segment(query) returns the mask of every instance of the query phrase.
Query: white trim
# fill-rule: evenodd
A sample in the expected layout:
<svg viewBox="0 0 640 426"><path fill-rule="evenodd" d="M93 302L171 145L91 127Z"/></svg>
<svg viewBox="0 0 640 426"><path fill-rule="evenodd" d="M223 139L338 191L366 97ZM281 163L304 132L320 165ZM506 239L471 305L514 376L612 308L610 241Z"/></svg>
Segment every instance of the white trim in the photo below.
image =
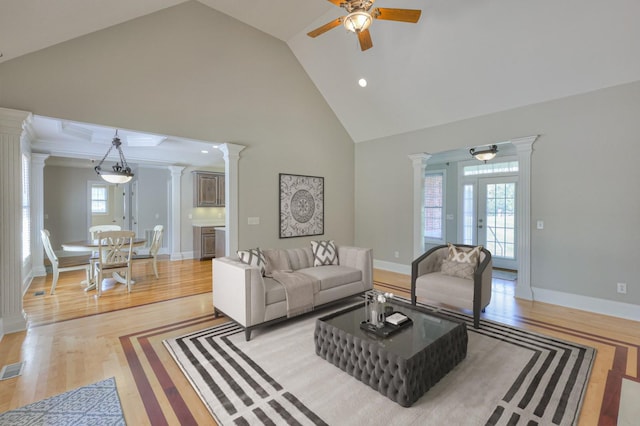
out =
<svg viewBox="0 0 640 426"><path fill-rule="evenodd" d="M413 258L416 258L424 252L424 240L422 230L422 224L424 223L423 214L423 195L424 175L427 162L432 156L431 154L423 153L407 155L412 162L413 168L413 249Z"/></svg>
<svg viewBox="0 0 640 426"><path fill-rule="evenodd" d="M373 264L374 268L398 273L407 275L411 276L411 265L400 264L396 263L379 260L374 259Z"/></svg>
<svg viewBox="0 0 640 426"><path fill-rule="evenodd" d="M530 203L531 199L531 156L533 148L533 144L539 136L537 135L530 136L511 140L511 142L516 148L519 163L518 180L519 184L516 211L518 227L517 226L518 279L515 291L516 297L533 300L533 296L531 288L531 209Z"/></svg>
<svg viewBox="0 0 640 426"><path fill-rule="evenodd" d="M595 313L637 321L640 321L640 312L638 305L585 296L561 292L537 287L532 287L532 291L535 302L542 302Z"/></svg>

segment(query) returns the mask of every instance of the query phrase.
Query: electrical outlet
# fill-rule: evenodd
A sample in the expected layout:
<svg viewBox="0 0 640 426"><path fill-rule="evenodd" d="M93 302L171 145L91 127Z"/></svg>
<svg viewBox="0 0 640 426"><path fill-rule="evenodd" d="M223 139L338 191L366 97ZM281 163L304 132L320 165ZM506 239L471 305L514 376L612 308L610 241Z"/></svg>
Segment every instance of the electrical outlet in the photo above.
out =
<svg viewBox="0 0 640 426"><path fill-rule="evenodd" d="M395 251L394 253L394 257L397 258L399 258L399 251Z"/></svg>
<svg viewBox="0 0 640 426"><path fill-rule="evenodd" d="M627 292L627 284L625 283L617 283L617 293L624 294L628 293Z"/></svg>

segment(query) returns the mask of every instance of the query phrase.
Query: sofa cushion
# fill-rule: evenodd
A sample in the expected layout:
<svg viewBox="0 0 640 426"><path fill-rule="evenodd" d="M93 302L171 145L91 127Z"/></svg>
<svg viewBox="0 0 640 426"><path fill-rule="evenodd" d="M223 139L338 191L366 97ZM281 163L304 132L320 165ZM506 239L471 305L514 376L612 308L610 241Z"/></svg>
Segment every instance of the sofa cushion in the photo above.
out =
<svg viewBox="0 0 640 426"><path fill-rule="evenodd" d="M338 256L338 252L335 244L333 240L326 240L324 241L311 241L311 249L313 254L314 260L314 266L333 265L339 265Z"/></svg>
<svg viewBox="0 0 640 426"><path fill-rule="evenodd" d="M254 249L242 250L238 250L237 254L241 262L249 265L254 266L259 268L262 275L264 275L265 269L265 257L259 247Z"/></svg>
<svg viewBox="0 0 640 426"><path fill-rule="evenodd" d="M268 305L286 300L286 293L284 288L282 285L272 278L265 277L263 281L265 290L265 304Z"/></svg>
<svg viewBox="0 0 640 426"><path fill-rule="evenodd" d="M472 279L476 268L473 264L465 262L460 262L452 260L446 259L442 260L441 272L442 274L465 279Z"/></svg>
<svg viewBox="0 0 640 426"><path fill-rule="evenodd" d="M313 267L302 269L298 271L314 278L320 282L320 290L323 290L336 287L353 282L357 282L362 280L362 272L358 269L346 266L338 265L324 265L326 266Z"/></svg>
<svg viewBox="0 0 640 426"><path fill-rule="evenodd" d="M265 267L265 271L264 275L267 277L272 277L272 272L275 270L286 271L290 271L291 267L289 261L289 257L286 250L280 249L266 249L262 251L266 262Z"/></svg>
<svg viewBox="0 0 640 426"><path fill-rule="evenodd" d="M288 256L291 269L295 271L296 270L307 268L313 266L313 257L312 252L310 247L303 248L286 249Z"/></svg>
<svg viewBox="0 0 640 426"><path fill-rule="evenodd" d="M416 280L416 295L421 299L425 299L428 301L433 301L467 309L473 309L473 303L474 283L469 280L457 277L445 275L440 272L435 272L419 276Z"/></svg>

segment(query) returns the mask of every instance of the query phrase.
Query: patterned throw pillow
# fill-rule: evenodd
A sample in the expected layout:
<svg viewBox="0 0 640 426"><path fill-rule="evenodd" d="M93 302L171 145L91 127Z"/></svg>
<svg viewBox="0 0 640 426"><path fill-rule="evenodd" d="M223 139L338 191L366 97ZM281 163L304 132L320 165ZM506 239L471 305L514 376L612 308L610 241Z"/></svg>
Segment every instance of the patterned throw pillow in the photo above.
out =
<svg viewBox="0 0 640 426"><path fill-rule="evenodd" d="M453 244L448 243L448 254L447 259L459 262L467 263L471 264L475 267L479 264L480 254L483 247L482 246L468 247L459 247Z"/></svg>
<svg viewBox="0 0 640 426"><path fill-rule="evenodd" d="M461 278L466 279L472 279L475 271L475 266L469 263L463 262L459 262L452 260L445 259L442 261L441 272L442 274Z"/></svg>
<svg viewBox="0 0 640 426"><path fill-rule="evenodd" d="M311 247L314 259L314 266L333 265L339 265L338 254L337 249L333 240L329 240L327 241L311 241Z"/></svg>
<svg viewBox="0 0 640 426"><path fill-rule="evenodd" d="M264 255L259 247L254 249L244 250L238 250L237 254L241 262L249 265L258 267L263 276L265 272L265 267L266 263Z"/></svg>

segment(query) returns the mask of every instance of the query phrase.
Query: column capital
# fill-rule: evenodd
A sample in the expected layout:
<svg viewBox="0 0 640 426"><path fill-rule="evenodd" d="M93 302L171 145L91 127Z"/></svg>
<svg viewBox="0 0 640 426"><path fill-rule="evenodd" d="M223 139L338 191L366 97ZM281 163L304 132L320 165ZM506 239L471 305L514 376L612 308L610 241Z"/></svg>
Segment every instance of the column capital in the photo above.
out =
<svg viewBox="0 0 640 426"><path fill-rule="evenodd" d="M222 151L224 155L224 159L227 160L230 158L239 158L240 152L247 147L243 145L236 144L230 143L225 143L220 145L218 149Z"/></svg>
<svg viewBox="0 0 640 426"><path fill-rule="evenodd" d="M32 113L25 111L16 110L4 108L0 108L0 134L9 134L20 137L27 122L31 120L32 116Z"/></svg>
<svg viewBox="0 0 640 426"><path fill-rule="evenodd" d="M422 165L422 166L426 165L426 164L431 157L432 159L432 155L427 153L417 153L413 154L409 154L408 156L409 158L412 162L414 166Z"/></svg>
<svg viewBox="0 0 640 426"><path fill-rule="evenodd" d="M538 139L539 135L530 136L513 139L510 142L516 147L516 151L519 153L532 151L533 143Z"/></svg>
<svg viewBox="0 0 640 426"><path fill-rule="evenodd" d="M180 177L185 167L181 166L168 166L168 168L172 175L172 177Z"/></svg>

